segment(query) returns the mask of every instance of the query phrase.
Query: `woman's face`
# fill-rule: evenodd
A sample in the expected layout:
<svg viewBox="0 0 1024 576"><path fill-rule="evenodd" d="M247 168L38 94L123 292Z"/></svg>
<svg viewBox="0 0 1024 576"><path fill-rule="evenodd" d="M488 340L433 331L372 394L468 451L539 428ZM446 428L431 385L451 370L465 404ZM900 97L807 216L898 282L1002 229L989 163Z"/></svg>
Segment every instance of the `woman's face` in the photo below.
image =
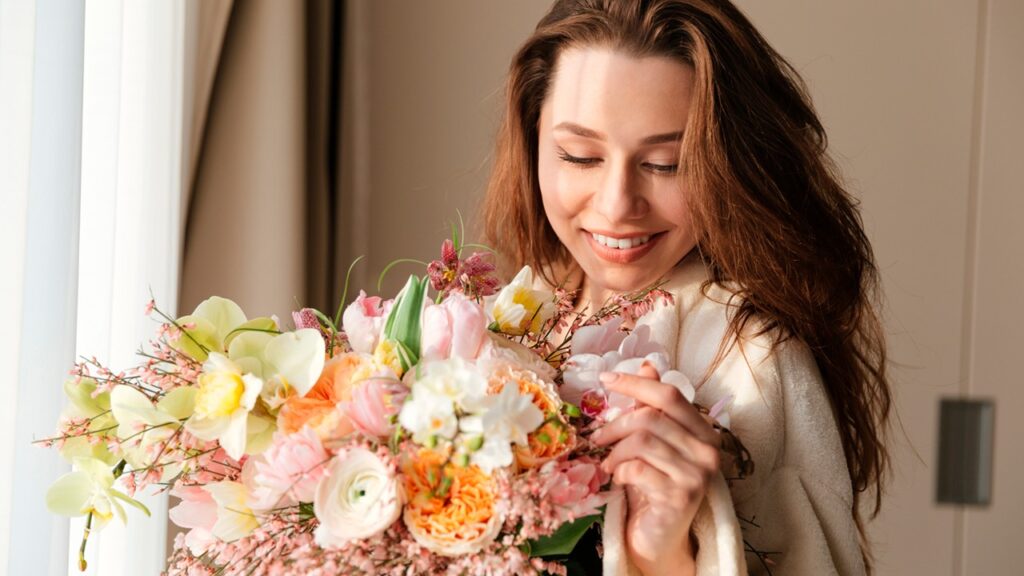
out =
<svg viewBox="0 0 1024 576"><path fill-rule="evenodd" d="M689 214L676 173L679 149L690 106L693 72L690 66L665 57L636 58L609 48L567 48L559 57L549 93L540 114L538 176L545 212L553 229L586 274L591 297L611 291L620 292L638 289L657 281L696 245Z"/></svg>

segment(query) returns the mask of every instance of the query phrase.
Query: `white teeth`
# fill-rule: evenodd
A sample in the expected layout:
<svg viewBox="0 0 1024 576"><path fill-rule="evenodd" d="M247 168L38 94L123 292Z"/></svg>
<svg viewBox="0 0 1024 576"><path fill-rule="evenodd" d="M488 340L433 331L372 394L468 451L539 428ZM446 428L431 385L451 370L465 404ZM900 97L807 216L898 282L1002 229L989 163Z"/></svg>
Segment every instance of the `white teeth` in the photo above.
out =
<svg viewBox="0 0 1024 576"><path fill-rule="evenodd" d="M644 236L627 239L618 239L612 238L598 234L592 233L593 238L599 243L610 248L620 249L627 249L639 246L649 241L650 236Z"/></svg>

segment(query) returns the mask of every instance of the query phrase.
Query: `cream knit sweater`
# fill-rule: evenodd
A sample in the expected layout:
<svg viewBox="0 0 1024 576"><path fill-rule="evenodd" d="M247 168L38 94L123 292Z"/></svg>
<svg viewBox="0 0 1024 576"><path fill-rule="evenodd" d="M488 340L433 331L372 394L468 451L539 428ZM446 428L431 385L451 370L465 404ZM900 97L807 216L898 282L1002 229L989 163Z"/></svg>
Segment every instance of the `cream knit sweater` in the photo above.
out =
<svg viewBox="0 0 1024 576"><path fill-rule="evenodd" d="M721 472L715 477L693 523L693 530L699 542L697 573L701 576L769 573L755 555L744 553L744 538L758 550L773 552L771 571L775 576L861 575L865 570L859 550L857 529L851 514L852 489L838 431L815 360L806 345L794 338L779 346L773 354L768 355L768 336L742 340L742 346L733 346L710 378L697 389L696 401L706 407L731 394L734 399L729 409L730 428L748 448L755 465L754 475L734 482L730 491ZM705 297L699 289L708 274L695 249L674 270L665 289L674 295L674 303L656 308L639 321L652 327L652 338L663 344L673 357L674 368L686 374L696 386L715 357L732 312L726 303L731 292L715 284ZM608 506L604 534L604 574L613 576L638 574L626 555L624 531L626 507L621 496ZM754 523L739 521L737 515Z"/></svg>

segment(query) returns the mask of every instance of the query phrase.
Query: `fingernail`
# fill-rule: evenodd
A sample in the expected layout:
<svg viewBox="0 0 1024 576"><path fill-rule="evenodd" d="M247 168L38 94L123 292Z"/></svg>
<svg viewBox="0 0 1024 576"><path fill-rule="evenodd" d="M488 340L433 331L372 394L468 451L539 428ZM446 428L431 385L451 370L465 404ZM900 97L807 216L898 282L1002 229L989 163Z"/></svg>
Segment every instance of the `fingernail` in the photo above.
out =
<svg viewBox="0 0 1024 576"><path fill-rule="evenodd" d="M619 374L614 372L602 372L599 376L599 380L604 384L614 383L613 382L619 378Z"/></svg>

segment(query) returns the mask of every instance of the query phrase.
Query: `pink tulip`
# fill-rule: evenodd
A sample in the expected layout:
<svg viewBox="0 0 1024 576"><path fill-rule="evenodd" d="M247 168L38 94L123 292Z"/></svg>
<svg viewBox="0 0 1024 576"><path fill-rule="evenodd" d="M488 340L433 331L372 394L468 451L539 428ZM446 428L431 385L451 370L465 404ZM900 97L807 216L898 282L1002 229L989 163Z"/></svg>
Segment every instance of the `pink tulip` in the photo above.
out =
<svg viewBox="0 0 1024 576"><path fill-rule="evenodd" d="M483 310L480 306L459 293L452 293L439 305L428 305L423 314L421 344L422 351L421 356L424 360L438 360L457 357L472 361L478 357L487 334L487 320Z"/></svg>
<svg viewBox="0 0 1024 576"><path fill-rule="evenodd" d="M397 414L407 394L407 390L401 382L392 379L380 378L372 378L361 382L352 391L352 401L341 403L341 409L356 429L368 435L383 438L389 437L393 427L392 416Z"/></svg>
<svg viewBox="0 0 1024 576"><path fill-rule="evenodd" d="M381 297L367 297L364 291L360 291L359 297L345 309L342 319L343 329L353 349L357 352L371 354L375 349L387 317L394 300L382 301Z"/></svg>

